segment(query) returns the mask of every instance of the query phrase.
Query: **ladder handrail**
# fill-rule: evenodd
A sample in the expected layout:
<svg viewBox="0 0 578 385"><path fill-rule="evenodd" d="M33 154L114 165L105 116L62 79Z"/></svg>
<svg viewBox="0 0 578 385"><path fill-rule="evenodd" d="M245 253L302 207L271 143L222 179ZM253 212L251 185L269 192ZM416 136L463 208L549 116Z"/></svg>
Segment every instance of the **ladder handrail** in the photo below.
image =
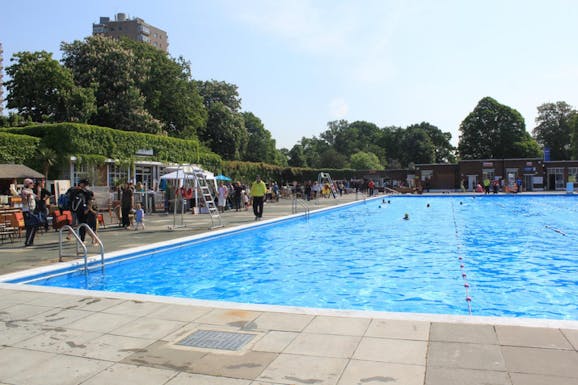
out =
<svg viewBox="0 0 578 385"><path fill-rule="evenodd" d="M393 194L400 194L402 193L394 189L388 187L384 187L384 191L388 191Z"/></svg>
<svg viewBox="0 0 578 385"><path fill-rule="evenodd" d="M73 235L76 241L76 248L77 252L76 256L78 256L78 245L81 245L84 253L83 253L85 272L87 268L87 250L86 246L82 241L77 233L74 228L69 225L64 225L66 226L61 227L59 231L59 262L62 262L62 257L64 256L62 253L62 244L63 246L62 238L62 234L64 230L69 230L69 233Z"/></svg>
<svg viewBox="0 0 578 385"><path fill-rule="evenodd" d="M76 244L75 244L77 252L75 256L78 256L78 250L79 244L83 251L84 266L84 270L87 271L88 269L87 262L88 250L84 242L80 239L79 232L69 225L66 225L59 229L59 262L62 262L63 252L63 242L62 237L63 231L68 230L71 235L75 238ZM104 246L102 242L98 236L94 232L86 223L82 223L78 226L78 230L83 227L87 229L90 235L96 239L100 247L101 261L101 269L104 270Z"/></svg>
<svg viewBox="0 0 578 385"><path fill-rule="evenodd" d="M308 218L310 213L310 209L303 199L294 198L292 204L292 213L295 214L297 213L297 203L301 204L305 210L306 217Z"/></svg>
<svg viewBox="0 0 578 385"><path fill-rule="evenodd" d="M98 242L100 250L101 258L101 269L104 270L104 246L101 240L98 236L87 223L81 223L78 228L79 231L81 227L82 228L85 228L88 232L90 236Z"/></svg>

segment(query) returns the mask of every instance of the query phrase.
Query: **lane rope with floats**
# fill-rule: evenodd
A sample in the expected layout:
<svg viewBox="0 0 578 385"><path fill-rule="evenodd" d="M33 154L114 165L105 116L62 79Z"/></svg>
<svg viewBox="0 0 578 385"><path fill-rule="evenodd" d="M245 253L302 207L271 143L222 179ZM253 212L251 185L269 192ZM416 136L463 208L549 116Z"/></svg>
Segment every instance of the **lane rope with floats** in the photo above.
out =
<svg viewBox="0 0 578 385"><path fill-rule="evenodd" d="M469 293L470 286L468 281L467 276L461 243L456 219L454 203L452 198L451 202L453 222L454 224L457 248L458 260L460 267L461 274L463 281L463 285L465 289L465 300L467 304L468 308L469 315L472 315L472 304L471 306L472 299Z"/></svg>

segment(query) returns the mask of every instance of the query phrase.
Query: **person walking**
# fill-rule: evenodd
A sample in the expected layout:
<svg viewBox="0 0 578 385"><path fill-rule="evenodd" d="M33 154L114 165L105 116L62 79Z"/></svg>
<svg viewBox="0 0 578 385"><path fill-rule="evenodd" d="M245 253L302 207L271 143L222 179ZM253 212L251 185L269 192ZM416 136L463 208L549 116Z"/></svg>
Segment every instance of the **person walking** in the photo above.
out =
<svg viewBox="0 0 578 385"><path fill-rule="evenodd" d="M261 179L259 175L257 175L256 180L252 183L250 192L253 200L253 211L255 216L255 220L261 220L263 213L264 199L265 193L266 195L267 188L265 184Z"/></svg>

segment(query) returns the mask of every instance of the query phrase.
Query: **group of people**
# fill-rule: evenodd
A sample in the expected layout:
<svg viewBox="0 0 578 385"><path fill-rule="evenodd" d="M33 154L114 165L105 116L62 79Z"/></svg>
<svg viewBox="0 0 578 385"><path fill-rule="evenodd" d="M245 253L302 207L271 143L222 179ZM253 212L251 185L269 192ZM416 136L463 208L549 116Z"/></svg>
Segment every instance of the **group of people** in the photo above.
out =
<svg viewBox="0 0 578 385"><path fill-rule="evenodd" d="M238 181L232 184L228 185L221 181L218 187L216 199L219 212L224 212L227 206L233 208L238 212L243 208L248 209L249 201L252 200L253 212L255 216L255 220L260 220L263 215L264 202L268 199L271 200L275 199L278 201L279 193L279 189L276 182L272 182L269 186L257 175L255 180L251 185L249 189Z"/></svg>

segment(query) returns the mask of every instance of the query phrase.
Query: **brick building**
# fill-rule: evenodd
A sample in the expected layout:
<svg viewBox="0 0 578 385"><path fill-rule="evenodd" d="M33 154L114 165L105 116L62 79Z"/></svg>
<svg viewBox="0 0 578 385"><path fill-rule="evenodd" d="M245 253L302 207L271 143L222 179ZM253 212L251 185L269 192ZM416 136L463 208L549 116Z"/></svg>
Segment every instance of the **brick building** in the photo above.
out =
<svg viewBox="0 0 578 385"><path fill-rule="evenodd" d="M100 17L99 23L93 23L93 35L103 35L115 38L126 37L136 41L147 43L163 51L168 52L168 36L166 32L149 24L138 18L129 19L125 13L117 13L113 21L108 17Z"/></svg>

